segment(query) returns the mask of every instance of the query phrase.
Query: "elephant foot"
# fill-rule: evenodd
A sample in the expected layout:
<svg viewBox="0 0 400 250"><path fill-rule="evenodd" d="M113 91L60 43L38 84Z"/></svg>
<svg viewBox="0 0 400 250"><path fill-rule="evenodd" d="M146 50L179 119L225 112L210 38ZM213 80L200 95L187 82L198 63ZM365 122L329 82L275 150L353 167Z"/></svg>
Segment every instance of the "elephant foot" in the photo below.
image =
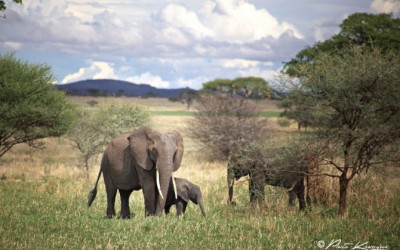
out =
<svg viewBox="0 0 400 250"><path fill-rule="evenodd" d="M111 218L115 217L116 213L115 214L115 209L109 208L108 208L106 212L107 218L111 219Z"/></svg>

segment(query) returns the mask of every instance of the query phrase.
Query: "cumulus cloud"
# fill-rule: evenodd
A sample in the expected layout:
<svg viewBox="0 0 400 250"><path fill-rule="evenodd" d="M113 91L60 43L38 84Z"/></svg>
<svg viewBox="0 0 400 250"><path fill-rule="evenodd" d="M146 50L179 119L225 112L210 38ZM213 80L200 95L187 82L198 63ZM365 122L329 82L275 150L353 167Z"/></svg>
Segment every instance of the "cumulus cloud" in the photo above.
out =
<svg viewBox="0 0 400 250"><path fill-rule="evenodd" d="M245 68L254 67L258 66L260 62L258 61L251 60L237 59L233 59L229 60L225 60L224 65L224 67L229 68Z"/></svg>
<svg viewBox="0 0 400 250"><path fill-rule="evenodd" d="M109 0L89 1L74 1L39 0L26 2L21 6L11 7L7 13L7 25L2 25L2 34L0 38L0 47L19 51L26 50L33 56L44 54L43 51L55 54L62 54L65 61L69 57L73 57L70 63L81 61L87 62L87 66L75 69L67 75L64 67L61 76L57 76L61 84L85 79L112 78L150 84L161 88L190 86L199 88L202 83L219 77L232 78L245 75L268 76L270 71L279 63L293 56L300 48L304 47L304 36L293 23L277 18L266 9L246 0L215 0L195 1L177 0L164 5L157 1L140 1L134 4L127 0L121 0L111 4ZM164 62L156 61L163 58Z"/></svg>
<svg viewBox="0 0 400 250"><path fill-rule="evenodd" d="M398 0L373 0L370 6L372 10L379 12L388 13L392 13L399 14L400 12L400 1Z"/></svg>
<svg viewBox="0 0 400 250"><path fill-rule="evenodd" d="M159 14L160 18L167 26L171 26L176 28L185 30L195 37L198 38L208 37L213 35L211 30L204 26L202 22L199 19L197 15L194 11L189 10L183 6L175 3L171 3L164 8Z"/></svg>
<svg viewBox="0 0 400 250"><path fill-rule="evenodd" d="M136 76L132 76L125 79L125 80L136 83L145 83L153 86L159 88L167 88L171 87L169 82L162 79L160 76L154 75L149 72L146 72Z"/></svg>
<svg viewBox="0 0 400 250"><path fill-rule="evenodd" d="M92 61L90 66L84 68L80 68L77 72L70 74L64 77L64 79L60 82L63 84L81 80L92 79L113 79L118 78L114 71L113 65L109 63L105 62L94 61L93 63Z"/></svg>
<svg viewBox="0 0 400 250"><path fill-rule="evenodd" d="M206 1L201 9L197 13L188 9L182 5L176 4L170 4L163 9L159 15L159 19L164 22L167 26L174 27L190 34L197 39L210 39L222 42L245 43L255 41L267 37L272 37L277 40L283 33L288 32L296 39L304 39L303 35L298 31L294 25L287 22L280 22L265 9L258 9L252 4L243 0L216 0L212 1Z"/></svg>

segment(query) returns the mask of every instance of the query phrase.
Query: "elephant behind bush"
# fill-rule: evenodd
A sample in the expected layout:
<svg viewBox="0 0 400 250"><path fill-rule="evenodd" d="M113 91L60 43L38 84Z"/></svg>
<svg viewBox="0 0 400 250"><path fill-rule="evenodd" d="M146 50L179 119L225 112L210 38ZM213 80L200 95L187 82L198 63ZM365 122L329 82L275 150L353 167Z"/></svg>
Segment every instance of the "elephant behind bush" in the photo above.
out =
<svg viewBox="0 0 400 250"><path fill-rule="evenodd" d="M299 209L304 210L307 205L305 199L305 187L304 180L308 179L305 174L307 170L307 166L305 161L301 161L291 170L262 164L256 160L248 163L246 165L242 165L238 159L234 160L231 159L228 164L227 179L229 191L229 195L228 204L234 204L233 197L233 189L234 181L240 178L249 175L249 191L250 201L253 206L257 204L263 204L265 200L265 194L264 189L265 185L269 185L277 187L282 187L286 188L289 194L289 205L294 205L294 200L297 196L299 203ZM309 198L307 195L307 203L309 204Z"/></svg>

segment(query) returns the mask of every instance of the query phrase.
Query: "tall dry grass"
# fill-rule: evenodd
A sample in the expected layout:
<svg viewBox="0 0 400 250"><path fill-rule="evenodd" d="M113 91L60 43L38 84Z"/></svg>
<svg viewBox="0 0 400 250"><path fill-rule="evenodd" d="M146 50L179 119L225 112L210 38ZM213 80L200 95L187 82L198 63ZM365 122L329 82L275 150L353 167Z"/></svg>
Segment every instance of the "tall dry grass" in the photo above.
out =
<svg viewBox="0 0 400 250"><path fill-rule="evenodd" d="M46 147L40 150L21 145L14 148L0 159L0 249L170 249L174 248L187 249L319 249L318 244L328 244L334 240L340 240L344 243L356 244L358 242L395 249L399 245L400 225L399 221L400 209L400 182L398 177L388 177L372 171L354 180L349 197L349 211L347 217L341 219L337 217L336 201L330 201L323 205L314 205L311 211L301 213L295 208L288 207L287 202L288 198L285 190L266 186L267 203L264 209L253 209L249 204L247 179L243 178L236 183L234 196L237 206L227 206L226 162L210 162L204 154L208 149L189 139L187 121L192 118L185 116L153 116L153 128L162 131L177 130L183 135L185 150L181 168L177 171L176 176L186 178L200 186L205 198L205 204L208 215L207 219L202 218L199 208L191 202L183 219L176 219L173 214L159 218L144 218L144 206L141 192L134 192L130 200L132 219L127 221L115 219L105 219L106 199L104 184L100 181L98 195L92 207L86 208L86 196L93 186L99 170L99 156L91 163L90 178L86 179L84 170L77 167L79 160L79 152L64 138L50 138L45 140ZM287 138L288 133L296 133L297 125L281 128L272 118L267 125L271 128L275 140ZM328 191L337 192L337 180L327 179L324 185ZM160 102L145 99L149 109L162 109ZM185 105L168 103L168 110L178 110ZM119 211L120 202L117 198L116 210Z"/></svg>

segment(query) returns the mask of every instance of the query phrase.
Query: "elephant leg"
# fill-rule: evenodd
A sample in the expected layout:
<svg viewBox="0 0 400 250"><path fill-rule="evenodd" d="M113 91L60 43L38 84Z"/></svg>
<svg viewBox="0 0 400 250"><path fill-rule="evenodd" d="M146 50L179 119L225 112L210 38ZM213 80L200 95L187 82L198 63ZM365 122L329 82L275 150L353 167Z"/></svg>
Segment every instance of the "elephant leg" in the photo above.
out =
<svg viewBox="0 0 400 250"><path fill-rule="evenodd" d="M265 195L264 186L265 186L263 181L261 180L257 180L259 181L255 181L255 200L257 204L261 207L265 206Z"/></svg>
<svg viewBox="0 0 400 250"><path fill-rule="evenodd" d="M168 204L166 204L164 208L165 214L169 214L170 213L170 209L172 205Z"/></svg>
<svg viewBox="0 0 400 250"><path fill-rule="evenodd" d="M306 208L306 204L304 195L305 191L305 188L303 180L302 180L298 182L295 187L297 198L298 196L299 204L299 208L300 210L304 210Z"/></svg>
<svg viewBox="0 0 400 250"><path fill-rule="evenodd" d="M265 183L265 177L262 168L258 169L257 167L252 171L250 173L250 188L253 190L249 190L250 192L252 205L254 206L258 204L262 207L265 205L265 199L264 201L265 195L264 189Z"/></svg>
<svg viewBox="0 0 400 250"><path fill-rule="evenodd" d="M156 195L157 189L156 191L155 171L156 170L145 170L140 167L137 167L138 174L142 185L142 190L144 198L145 206L145 216L154 216L156 213L157 196Z"/></svg>
<svg viewBox="0 0 400 250"><path fill-rule="evenodd" d="M178 217L184 214L186 209L187 204L188 203L181 199L178 199L176 203L176 214Z"/></svg>
<svg viewBox="0 0 400 250"><path fill-rule="evenodd" d="M108 218L111 218L116 215L115 210L115 201L117 190L118 189L111 187L107 187L106 185L107 201L107 211L106 213Z"/></svg>
<svg viewBox="0 0 400 250"><path fill-rule="evenodd" d="M297 193L293 190L289 190L291 191L288 191L289 197L289 202L288 200L289 206L294 206L294 201L296 197Z"/></svg>
<svg viewBox="0 0 400 250"><path fill-rule="evenodd" d="M130 196L133 190L121 190L121 189L119 190L121 201L121 218L124 219L129 219L130 217L129 199Z"/></svg>

